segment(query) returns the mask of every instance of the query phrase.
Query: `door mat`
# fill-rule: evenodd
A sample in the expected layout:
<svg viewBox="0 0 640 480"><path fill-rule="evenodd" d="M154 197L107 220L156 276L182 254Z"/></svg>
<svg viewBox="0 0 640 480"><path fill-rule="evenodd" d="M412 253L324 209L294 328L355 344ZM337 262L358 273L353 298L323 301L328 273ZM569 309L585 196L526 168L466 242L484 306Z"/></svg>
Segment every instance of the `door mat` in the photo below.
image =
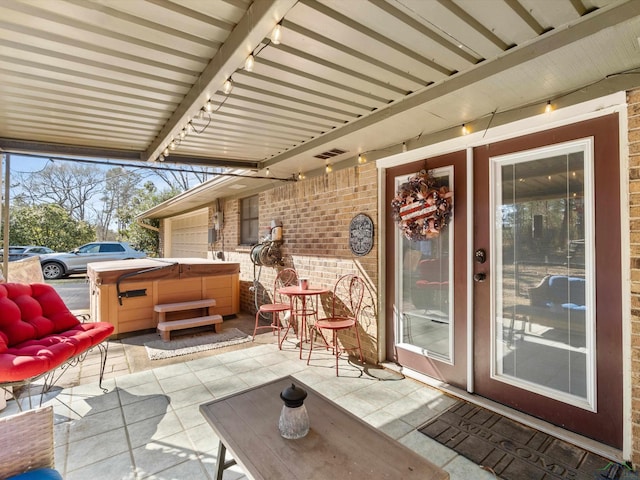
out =
<svg viewBox="0 0 640 480"><path fill-rule="evenodd" d="M173 340L166 342L159 340L144 343L149 359L153 360L169 358L215 349L247 342L251 340L250 336L236 328L231 328L219 333L209 333L179 337Z"/></svg>
<svg viewBox="0 0 640 480"><path fill-rule="evenodd" d="M560 479L565 480L638 479L637 473L611 461L561 440L526 426L483 408L464 401L459 401L453 406L418 429L422 433L448 447L504 480L545 480Z"/></svg>

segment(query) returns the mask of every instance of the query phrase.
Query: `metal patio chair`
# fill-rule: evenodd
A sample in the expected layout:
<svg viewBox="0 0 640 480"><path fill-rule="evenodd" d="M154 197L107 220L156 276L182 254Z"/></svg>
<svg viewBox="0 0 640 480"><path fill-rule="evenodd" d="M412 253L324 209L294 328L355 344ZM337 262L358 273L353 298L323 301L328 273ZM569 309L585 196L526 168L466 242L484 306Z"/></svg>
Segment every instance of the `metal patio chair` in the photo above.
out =
<svg viewBox="0 0 640 480"><path fill-rule="evenodd" d="M329 317L318 319L310 328L310 348L307 360L308 365L312 354L314 338L316 333L320 334L327 348L333 349L336 363L336 376L339 376L338 361L341 353L350 350L358 350L360 361L364 362L360 340L358 319L362 304L365 288L364 280L357 276L350 273L339 278L334 286L331 304L331 313ZM344 344L340 345L338 341L338 332L353 330L357 346L347 348ZM327 330L332 332L332 342L328 343L322 331Z"/></svg>
<svg viewBox="0 0 640 480"><path fill-rule="evenodd" d="M268 303L260 306L257 311L253 336L254 341L258 329L270 329L278 334L278 345L281 349L281 344L280 333L283 327L281 322L280 315L286 312L290 312L290 320L292 315L292 310L291 303L288 297L284 296L279 293L280 288L288 286L293 286L298 284L298 276L296 271L291 268L285 268L278 273L275 279L273 292L272 303ZM260 325L260 317L271 313L271 323L268 325Z"/></svg>

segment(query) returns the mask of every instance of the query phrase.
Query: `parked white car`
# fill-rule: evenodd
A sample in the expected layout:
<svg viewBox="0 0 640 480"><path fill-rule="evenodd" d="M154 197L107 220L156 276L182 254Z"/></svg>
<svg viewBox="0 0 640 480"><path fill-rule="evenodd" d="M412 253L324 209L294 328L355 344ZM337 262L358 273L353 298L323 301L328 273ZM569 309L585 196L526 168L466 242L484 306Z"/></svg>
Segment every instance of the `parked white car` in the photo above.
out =
<svg viewBox="0 0 640 480"><path fill-rule="evenodd" d="M127 242L117 242L107 241L105 242L94 242L86 244L67 253L56 253L41 255L40 260L44 278L49 280L56 279L75 273L86 273L88 263L115 260L123 260L141 258L146 258L146 253L133 249Z"/></svg>

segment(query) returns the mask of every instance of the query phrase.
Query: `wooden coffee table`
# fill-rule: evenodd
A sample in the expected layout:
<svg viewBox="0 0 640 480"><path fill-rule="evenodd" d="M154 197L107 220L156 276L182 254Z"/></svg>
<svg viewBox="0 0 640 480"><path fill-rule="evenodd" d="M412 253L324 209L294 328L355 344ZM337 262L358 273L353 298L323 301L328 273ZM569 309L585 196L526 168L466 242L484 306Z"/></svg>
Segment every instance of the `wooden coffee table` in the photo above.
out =
<svg viewBox="0 0 640 480"><path fill-rule="evenodd" d="M217 480L222 479L223 469L237 463L249 478L260 480L287 479L322 480L344 478L360 479L369 478L394 480L398 479L445 480L450 478L448 473L384 433L368 424L292 377L286 377L201 405L199 409L220 439L217 472ZM310 432L303 439L289 440L282 438L278 429L278 421L283 404L279 394L293 383L309 392L305 404L310 418ZM235 460L225 461L226 450L230 451Z"/></svg>

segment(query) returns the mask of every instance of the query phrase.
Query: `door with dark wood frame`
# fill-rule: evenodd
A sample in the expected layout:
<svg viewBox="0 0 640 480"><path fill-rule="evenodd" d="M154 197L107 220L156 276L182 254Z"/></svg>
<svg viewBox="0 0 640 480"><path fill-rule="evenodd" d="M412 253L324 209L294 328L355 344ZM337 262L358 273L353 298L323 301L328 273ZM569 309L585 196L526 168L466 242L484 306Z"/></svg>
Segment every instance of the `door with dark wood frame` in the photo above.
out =
<svg viewBox="0 0 640 480"><path fill-rule="evenodd" d="M405 237L397 226L390 207L385 210L388 214L386 231L387 259L386 279L387 357L403 365L430 376L466 389L467 379L467 360L466 253L466 151L460 151L388 169L386 173L386 205L390 205L401 185L420 171L432 172L438 183L453 191L453 216L447 227L442 229L441 234L425 239L412 240Z"/></svg>
<svg viewBox="0 0 640 480"><path fill-rule="evenodd" d="M618 119L616 114L476 148L474 154L474 250L484 252L485 262L474 262L474 381L475 393L617 448L622 448L622 322Z"/></svg>

